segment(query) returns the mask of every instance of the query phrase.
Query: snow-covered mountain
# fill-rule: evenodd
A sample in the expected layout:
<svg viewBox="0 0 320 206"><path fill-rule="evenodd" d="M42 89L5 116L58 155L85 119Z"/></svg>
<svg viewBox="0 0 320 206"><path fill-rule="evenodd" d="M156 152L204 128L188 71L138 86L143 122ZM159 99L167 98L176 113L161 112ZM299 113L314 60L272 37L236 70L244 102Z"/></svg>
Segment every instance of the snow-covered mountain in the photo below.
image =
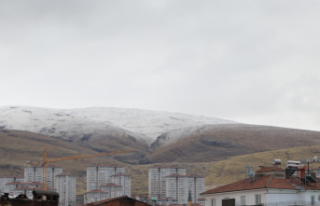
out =
<svg viewBox="0 0 320 206"><path fill-rule="evenodd" d="M22 106L5 106L0 108L0 128L19 130L24 130L64 139L69 140L81 140L105 138L109 136L124 138L129 136L146 143L150 145L153 142L161 135L168 132L181 129L206 125L237 123L233 121L202 116L177 113L163 112L138 109L114 108L105 107L101 108L65 109L53 109ZM170 136L170 141L176 137L173 132ZM180 132L177 136L181 137ZM184 129L184 132L189 131Z"/></svg>

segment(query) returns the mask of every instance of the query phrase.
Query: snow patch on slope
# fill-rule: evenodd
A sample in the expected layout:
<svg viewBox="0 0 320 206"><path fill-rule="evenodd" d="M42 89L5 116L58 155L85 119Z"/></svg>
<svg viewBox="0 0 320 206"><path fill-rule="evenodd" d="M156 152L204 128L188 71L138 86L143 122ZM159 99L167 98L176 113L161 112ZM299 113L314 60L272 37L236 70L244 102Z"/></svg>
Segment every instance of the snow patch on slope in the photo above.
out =
<svg viewBox="0 0 320 206"><path fill-rule="evenodd" d="M109 136L124 138L130 136L134 137L138 140L150 144L163 134L175 130L180 130L170 133L169 137L170 141L176 138L180 138L185 133L193 132L195 127L206 125L219 124L232 124L237 122L227 120L196 115L192 115L177 113L164 112L136 109L114 108L105 107L101 108L65 109L54 109L20 106L6 106L0 108L0 128L20 130L24 130L69 140L94 139L102 138Z"/></svg>
<svg viewBox="0 0 320 206"><path fill-rule="evenodd" d="M244 125L240 123L231 123L227 124L216 124L197 126L187 128L183 128L175 130L165 133L158 137L156 141L152 143L152 147L153 149L170 144L185 138L191 137L198 134L207 132L212 130L216 128L229 127L227 128L234 127L238 127L242 125Z"/></svg>

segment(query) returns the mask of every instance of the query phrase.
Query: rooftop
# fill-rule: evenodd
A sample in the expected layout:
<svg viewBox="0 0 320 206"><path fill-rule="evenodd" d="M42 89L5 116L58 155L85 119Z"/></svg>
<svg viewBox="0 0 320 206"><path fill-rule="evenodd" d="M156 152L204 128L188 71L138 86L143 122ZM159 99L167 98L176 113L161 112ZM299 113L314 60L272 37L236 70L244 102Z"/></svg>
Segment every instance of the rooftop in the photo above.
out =
<svg viewBox="0 0 320 206"><path fill-rule="evenodd" d="M15 178L13 177L20 178L24 178L24 176L20 175L0 175L0 178Z"/></svg>
<svg viewBox="0 0 320 206"><path fill-rule="evenodd" d="M197 177L204 178L204 176L202 176L194 174L184 175L176 174L172 174L165 177Z"/></svg>
<svg viewBox="0 0 320 206"><path fill-rule="evenodd" d="M101 187L106 186L111 186L122 187L122 185L118 185L114 183L108 183L106 184L101 186Z"/></svg>
<svg viewBox="0 0 320 206"><path fill-rule="evenodd" d="M42 185L42 183L40 182L26 182L28 183L22 182L8 182L10 183L6 183L6 185Z"/></svg>
<svg viewBox="0 0 320 206"><path fill-rule="evenodd" d="M92 164L88 165L88 167L124 167L124 166L113 164Z"/></svg>
<svg viewBox="0 0 320 206"><path fill-rule="evenodd" d="M131 175L123 173L117 173L115 174L111 175L113 176L131 176Z"/></svg>
<svg viewBox="0 0 320 206"><path fill-rule="evenodd" d="M92 190L88 192L85 193L109 193L107 191L97 190Z"/></svg>
<svg viewBox="0 0 320 206"><path fill-rule="evenodd" d="M76 176L74 175L71 173L70 173L64 172L66 173L62 173L55 176Z"/></svg>
<svg viewBox="0 0 320 206"><path fill-rule="evenodd" d="M185 169L185 168L178 165L174 165L168 166L170 165L154 165L149 168L178 168Z"/></svg>
<svg viewBox="0 0 320 206"><path fill-rule="evenodd" d="M210 190L204 192L200 195L219 193L235 191L247 190L265 188L289 189L296 190L298 189L291 183L289 179L279 178L274 177L274 175L267 175L256 179L255 181L250 183L250 184L245 182L245 180L243 180L233 183L220 187Z"/></svg>

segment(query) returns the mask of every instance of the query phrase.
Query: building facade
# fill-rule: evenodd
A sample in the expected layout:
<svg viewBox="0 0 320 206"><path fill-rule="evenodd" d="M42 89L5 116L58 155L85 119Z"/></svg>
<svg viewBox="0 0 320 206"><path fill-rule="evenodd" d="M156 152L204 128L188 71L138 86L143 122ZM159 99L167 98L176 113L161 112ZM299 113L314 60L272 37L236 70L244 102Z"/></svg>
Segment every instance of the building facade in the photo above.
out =
<svg viewBox="0 0 320 206"><path fill-rule="evenodd" d="M100 190L93 190L91 191L90 191L84 194L84 204L92 203L95 202L104 200L109 199L109 195L108 192Z"/></svg>
<svg viewBox="0 0 320 206"><path fill-rule="evenodd" d="M41 165L31 164L26 164L26 166L24 170L24 178L25 176L24 182L43 182L43 169ZM55 177L59 174L63 173L63 168L56 165L48 165L47 170L47 186L51 188L56 188L55 181Z"/></svg>
<svg viewBox="0 0 320 206"><path fill-rule="evenodd" d="M127 195L125 196L131 197L131 175L126 174L122 173L118 173L113 175L112 174L111 182L115 184L123 186L122 187L122 195Z"/></svg>
<svg viewBox="0 0 320 206"><path fill-rule="evenodd" d="M109 184L102 185L101 188L102 191L108 192L108 198L112 198L116 197L123 196L123 187L124 186L113 183L107 183Z"/></svg>
<svg viewBox="0 0 320 206"><path fill-rule="evenodd" d="M171 197L175 199L176 199L178 204L187 204L189 192L191 193L191 199L192 203L199 203L198 200L201 196L200 193L204 192L204 178L203 176L195 175L186 175L172 174L166 177L166 197Z"/></svg>
<svg viewBox="0 0 320 206"><path fill-rule="evenodd" d="M15 197L19 195L20 194L25 194L29 199L33 199L33 194L32 192L37 188L27 187L18 187L14 189L14 195ZM47 191L51 191L56 192L56 189L54 188L47 188ZM41 187L38 189L41 190Z"/></svg>
<svg viewBox="0 0 320 206"><path fill-rule="evenodd" d="M89 165L87 168L87 192L90 191L95 190L99 190L101 186L111 182L111 176L117 173L124 173L125 170L124 167L117 165L103 165L97 164L99 165Z"/></svg>
<svg viewBox="0 0 320 206"><path fill-rule="evenodd" d="M265 175L249 182L248 179L240 181L207 191L201 194L205 199L205 206L223 206L224 201L229 201L229 204L237 206L244 205L262 205L266 206L289 205L320 205L320 201L317 199L320 192L320 183L315 182L306 184L296 179L287 179L273 175Z"/></svg>
<svg viewBox="0 0 320 206"><path fill-rule="evenodd" d="M155 197L160 198L166 198L166 176L168 176L172 174L186 175L186 169L182 167L178 166L171 166L155 165L149 168L148 177L148 190L149 198Z"/></svg>
<svg viewBox="0 0 320 206"><path fill-rule="evenodd" d="M23 191L20 193L17 190L16 192L16 188L28 188L33 189L38 188L42 188L42 183L38 182L27 183L21 182L8 182L10 183L6 183L5 189L5 193L9 193L10 196L18 196L16 195L23 194L27 194L25 193L27 192Z"/></svg>
<svg viewBox="0 0 320 206"><path fill-rule="evenodd" d="M59 200L60 204L60 206L76 206L76 177L70 173L60 173L62 174L58 174L55 179L56 182L55 183L57 190L57 192L60 196Z"/></svg>
<svg viewBox="0 0 320 206"><path fill-rule="evenodd" d="M5 188L7 183L14 182L24 182L24 178L23 176L13 175L2 175L4 176L0 176L0 195L3 195L5 192Z"/></svg>

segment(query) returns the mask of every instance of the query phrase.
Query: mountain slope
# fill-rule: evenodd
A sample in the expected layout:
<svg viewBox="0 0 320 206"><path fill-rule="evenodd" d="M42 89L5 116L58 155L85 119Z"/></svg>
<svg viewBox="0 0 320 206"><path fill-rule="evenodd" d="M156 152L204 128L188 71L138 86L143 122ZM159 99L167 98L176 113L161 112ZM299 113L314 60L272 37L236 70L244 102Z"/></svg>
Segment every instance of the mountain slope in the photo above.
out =
<svg viewBox="0 0 320 206"><path fill-rule="evenodd" d="M176 130L162 135L152 144L153 152L145 158L150 162L207 162L221 160L235 156L273 150L305 146L320 145L320 132L265 126L241 124L226 124L222 125L210 125L185 129ZM172 140L171 136L175 136Z"/></svg>
<svg viewBox="0 0 320 206"><path fill-rule="evenodd" d="M147 147L159 136L163 133L176 129L209 124L222 124L235 123L232 121L193 115L189 115L176 113L161 112L137 109L109 108L95 108L73 109L69 110L19 106L7 106L5 107L0 107L0 128L29 131L57 138L73 141L88 141L112 138L127 139L131 138Z"/></svg>

